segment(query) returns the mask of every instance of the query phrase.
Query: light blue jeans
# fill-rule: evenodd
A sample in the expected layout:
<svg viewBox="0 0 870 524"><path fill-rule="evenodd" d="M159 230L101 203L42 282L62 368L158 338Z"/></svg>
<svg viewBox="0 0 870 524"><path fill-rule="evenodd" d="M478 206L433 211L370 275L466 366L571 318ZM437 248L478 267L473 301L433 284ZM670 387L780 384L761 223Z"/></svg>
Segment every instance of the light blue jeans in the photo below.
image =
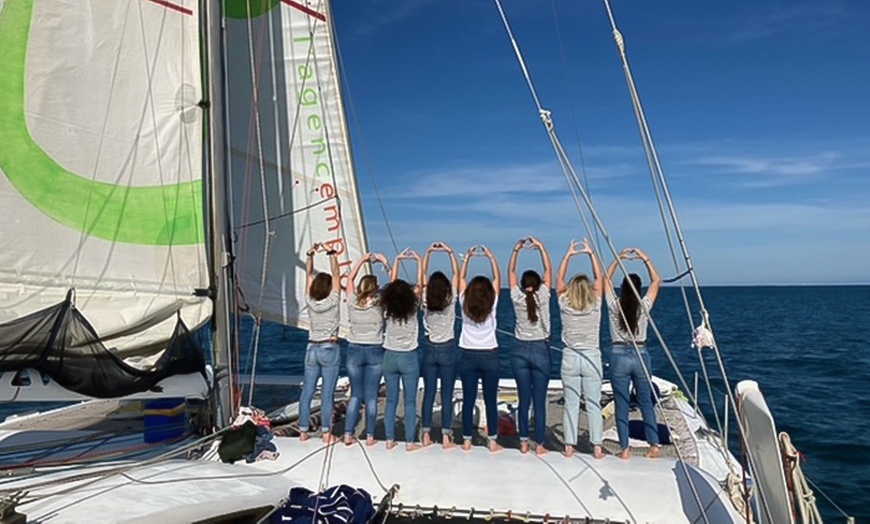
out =
<svg viewBox="0 0 870 524"><path fill-rule="evenodd" d="M324 433L329 432L332 422L335 389L339 373L340 351L339 345L334 342L326 342L322 343L309 343L305 353L303 386L299 406L299 426L301 431L308 432L310 421L311 404L317 385L318 379L322 378L321 393L321 425Z"/></svg>
<svg viewBox="0 0 870 524"><path fill-rule="evenodd" d="M512 369L516 382L519 400L518 413L518 425L520 440L525 441L529 439L530 431L530 408L534 407L535 425L535 434L534 441L539 444L544 444L547 432L547 392L549 381L550 360L549 346L546 340L537 340L531 341L517 340L512 352L511 361Z"/></svg>
<svg viewBox="0 0 870 524"><path fill-rule="evenodd" d="M611 382L615 399L615 410L617 430L621 449L629 448L630 385L634 384L638 404L642 415L646 439L649 445L659 445L657 421L651 397L651 387L641 364L641 358L647 370L651 373L650 358L645 348L639 348L640 358L638 358L638 351L632 346L620 346L614 345L612 352L610 366Z"/></svg>
<svg viewBox="0 0 870 524"><path fill-rule="evenodd" d="M385 431L387 440L396 440L395 433L396 416L399 399L400 380L404 395L404 414L405 440L408 444L416 441L416 424L417 420L416 398L420 373L419 356L417 350L407 351L401 351L385 350L383 365L387 397L385 413Z"/></svg>
<svg viewBox="0 0 870 524"><path fill-rule="evenodd" d="M588 349L574 350L566 347L563 352L561 364L561 376L565 403L563 414L564 440L565 444L575 446L577 441L580 404L581 398L585 404L589 423L589 437L592 445L601 445L603 441L603 425L601 408L602 365L600 349Z"/></svg>
<svg viewBox="0 0 870 524"><path fill-rule="evenodd" d="M377 400L385 351L381 345L359 344L349 343L347 350L347 357L346 364L351 386L351 397L348 406L345 430L345 435L352 435L359 419L360 406L365 403L365 428L367 436L373 436L377 419Z"/></svg>

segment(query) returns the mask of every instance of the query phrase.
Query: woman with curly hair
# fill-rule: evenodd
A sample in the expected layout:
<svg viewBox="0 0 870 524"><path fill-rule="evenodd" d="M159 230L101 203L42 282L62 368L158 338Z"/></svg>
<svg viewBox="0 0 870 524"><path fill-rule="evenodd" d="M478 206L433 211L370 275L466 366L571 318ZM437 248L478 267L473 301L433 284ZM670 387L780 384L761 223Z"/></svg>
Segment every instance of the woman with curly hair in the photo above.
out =
<svg viewBox="0 0 870 524"><path fill-rule="evenodd" d="M305 352L303 387L299 403L299 420L300 440L304 441L308 439L311 403L315 392L318 380L322 378L321 393L321 420L323 441L327 443L332 442L331 427L335 388L339 372L340 352L338 341L338 333L340 317L339 300L340 283L338 262L336 250L329 250L322 244L316 242L307 253L307 265L308 297L307 306L309 321L309 342ZM324 251L330 258L331 274L314 271L314 257L317 251Z"/></svg>
<svg viewBox="0 0 870 524"><path fill-rule="evenodd" d="M470 450L472 445L473 415L477 397L478 381L482 382L487 424L488 449L494 453L502 449L496 440L498 433L498 413L497 404L499 372L499 363L496 334L496 311L500 282L500 273L497 261L491 251L484 246L469 248L463 263L459 280L460 304L462 312L462 324L459 342L459 346L462 350L458 370L461 380L463 397L462 408L463 449ZM479 248L482 255L488 258L492 269L493 279L479 274L469 282L467 276L470 259L477 253Z"/></svg>
<svg viewBox="0 0 870 524"><path fill-rule="evenodd" d="M396 447L395 426L399 397L400 381L404 396L404 418L406 451L418 450L421 446L415 442L416 414L416 398L420 372L417 349L419 328L417 314L420 288L398 278L401 261L407 259L416 260L418 268L417 281L422 282L420 256L414 251L406 248L395 260L391 274L391 281L382 292L381 303L385 314L386 322L383 369L386 385L387 398L384 421L388 450Z"/></svg>
<svg viewBox="0 0 870 524"><path fill-rule="evenodd" d="M422 374L424 382L424 390L422 410L422 434L423 446L429 446L432 442L430 433L436 393L439 379L441 390L441 416L442 448L447 449L455 447L452 435L453 414L452 403L457 371L458 352L455 340L456 297L455 290L458 286L459 273L457 260L451 247L443 242L435 242L429 248L424 257L421 271L423 290L423 321L426 335L422 363ZM452 269L452 280L440 271L435 271L426 279L431 255L439 250L448 254Z"/></svg>
<svg viewBox="0 0 870 524"><path fill-rule="evenodd" d="M561 263L557 279L557 291L562 323L562 341L565 347L562 354L561 373L565 403L563 413L565 456L572 457L576 447L581 397L585 405L588 421L589 435L595 458L600 459L604 457L602 448L603 438L603 424L601 406L602 366L599 340L602 303L604 284L599 260L584 237L581 250L572 241ZM585 273L576 274L566 283L570 259L577 254L589 254L593 270L594 281L590 281Z"/></svg>
<svg viewBox="0 0 870 524"><path fill-rule="evenodd" d="M529 417L530 407L534 404L536 454L541 455L548 453L544 445L547 432L547 394L551 361L548 340L550 333L550 291L552 280L552 271L550 258L543 244L535 237L521 238L514 247L509 263L509 274L510 296L514 307L516 322L515 329L516 345L512 353L511 362L519 396L518 425L522 453L529 453L530 424ZM524 270L521 279L517 279L517 267L519 252L524 248L539 250L544 271L543 277L535 270Z"/></svg>
<svg viewBox="0 0 870 524"><path fill-rule="evenodd" d="M381 376L384 355L383 338L384 317L380 301L380 293L377 276L370 274L362 276L357 286L356 280L361 268L366 264L382 263L389 275L391 266L383 254L367 253L356 264L347 281L349 330L346 365L351 386L351 398L348 404L344 440L347 445L355 442L354 432L359 418L361 405L365 404L365 418L366 444L370 446L375 444L374 434L377 416L377 399Z"/></svg>
<svg viewBox="0 0 870 524"><path fill-rule="evenodd" d="M657 421L652 401L652 394L650 382L651 364L649 355L646 349L647 328L649 320L648 315L656 299L662 280L647 254L638 248L625 248L608 268L606 282L606 301L609 312L612 349L610 364L611 382L615 399L615 416L622 459L630 459L629 431L630 387L634 384L637 399L642 415L646 439L651 448L646 457L655 458L660 455ZM619 297L615 295L612 280L620 260L628 260L639 259L646 265L651 281L645 295L641 296L641 278L635 273L628 274L622 281Z"/></svg>

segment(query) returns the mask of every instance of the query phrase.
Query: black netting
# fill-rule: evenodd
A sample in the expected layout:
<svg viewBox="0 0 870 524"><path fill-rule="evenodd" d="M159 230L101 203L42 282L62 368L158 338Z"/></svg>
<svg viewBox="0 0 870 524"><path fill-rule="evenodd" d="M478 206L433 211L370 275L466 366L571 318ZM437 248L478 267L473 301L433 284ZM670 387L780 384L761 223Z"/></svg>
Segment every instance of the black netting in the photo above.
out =
<svg viewBox="0 0 870 524"><path fill-rule="evenodd" d="M99 398L113 398L153 390L160 381L172 375L195 373L205 373L205 362L202 349L179 317L172 339L159 359L149 370L138 369L124 362L113 350L106 347L88 321L73 307L70 295L65 302L4 324L0 325L0 373L32 368L50 377L65 389L84 395Z"/></svg>

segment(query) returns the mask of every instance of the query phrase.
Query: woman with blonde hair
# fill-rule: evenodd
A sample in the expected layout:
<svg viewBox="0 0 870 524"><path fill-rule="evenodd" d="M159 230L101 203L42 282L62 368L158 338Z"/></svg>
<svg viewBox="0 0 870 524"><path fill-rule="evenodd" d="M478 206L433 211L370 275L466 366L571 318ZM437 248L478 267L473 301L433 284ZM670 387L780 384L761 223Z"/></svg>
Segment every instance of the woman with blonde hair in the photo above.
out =
<svg viewBox="0 0 870 524"><path fill-rule="evenodd" d="M482 382L487 428L488 449L493 453L503 449L496 441L498 433L498 391L499 369L498 345L496 335L496 311L501 280L498 264L492 252L484 246L473 246L466 254L460 273L459 283L460 303L462 314L462 324L459 342L461 353L458 369L462 386L462 410L463 450L471 450L472 441L474 408L477 400L478 381ZM479 252L489 260L493 276L492 280L480 274L467 282L467 275L470 261L473 256Z"/></svg>
<svg viewBox="0 0 870 524"><path fill-rule="evenodd" d="M550 291L552 280L552 271L550 258L543 244L535 237L521 238L514 247L509 263L510 296L514 307L516 322L515 329L516 345L512 352L511 363L517 387L519 400L518 413L518 426L522 453L529 453L530 407L534 407L534 417L536 452L539 456L547 453L544 443L547 433L547 394L551 361L548 338L550 334ZM525 248L539 250L544 270L543 278L536 270L525 270L521 278L517 279L517 264L520 251Z"/></svg>
<svg viewBox="0 0 870 524"><path fill-rule="evenodd" d="M581 249L572 241L561 263L557 279L557 291L562 323L562 340L564 347L561 364L561 374L565 402L563 416L565 456L572 457L576 447L581 397L585 405L589 428L589 439L593 446L595 458L600 459L605 456L602 450L603 436L603 425L601 407L602 366L599 340L602 302L604 285L599 260L584 237ZM566 283L570 259L577 254L588 254L592 264L594 279L591 283L585 273L576 274Z"/></svg>
<svg viewBox="0 0 870 524"><path fill-rule="evenodd" d="M419 449L420 445L416 443L416 399L420 373L418 351L419 324L417 315L419 302L420 286L410 284L404 280L398 278L401 261L406 259L416 261L418 266L417 279L418 284L422 281L420 255L408 248L396 257L391 274L391 281L384 289L381 298L386 320L383 369L385 380L387 397L384 420L388 451L396 447L395 424L399 398L400 382L404 397L404 420L406 451L413 451Z"/></svg>
<svg viewBox="0 0 870 524"><path fill-rule="evenodd" d="M338 335L340 316L339 300L340 284L339 266L335 250L327 249L322 243L315 243L307 253L307 271L308 293L307 307L309 320L309 342L305 352L303 386L299 404L299 420L300 440L304 441L308 439L311 403L315 392L318 380L322 378L321 393L321 414L322 438L325 443L332 442L331 428L335 389L339 372L340 354ZM314 271L314 256L319 251L324 251L330 258L331 274Z"/></svg>
<svg viewBox="0 0 870 524"><path fill-rule="evenodd" d="M457 372L458 351L455 339L456 297L459 275L457 259L451 247L443 242L435 242L429 248L424 257L421 271L423 290L422 298L423 322L426 336L424 346L421 371L424 383L424 390L422 410L422 434L424 447L432 443L430 432L438 381L441 389L441 418L442 448L447 449L454 447L453 436L453 397ZM444 251L449 257L452 270L452 280L440 271L436 271L427 277L431 254Z"/></svg>
<svg viewBox="0 0 870 524"><path fill-rule="evenodd" d="M349 330L346 365L351 386L351 398L348 405L344 439L347 445L355 442L354 432L359 418L361 405L365 404L365 418L366 444L370 446L375 444L374 434L377 417L377 400L380 383L384 355L383 342L383 332L384 320L377 277L373 274L363 275L356 284L357 276L364 265L369 264L381 263L389 275L391 266L383 254L367 253L356 264L347 281Z"/></svg>

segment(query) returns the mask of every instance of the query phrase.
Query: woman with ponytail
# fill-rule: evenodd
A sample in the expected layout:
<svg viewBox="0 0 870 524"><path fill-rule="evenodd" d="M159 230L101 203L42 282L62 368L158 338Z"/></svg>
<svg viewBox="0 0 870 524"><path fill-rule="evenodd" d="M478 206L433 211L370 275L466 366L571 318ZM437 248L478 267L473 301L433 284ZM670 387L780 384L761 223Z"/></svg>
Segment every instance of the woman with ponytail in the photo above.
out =
<svg viewBox="0 0 870 524"><path fill-rule="evenodd" d="M548 340L550 333L550 292L552 274L550 258L542 243L534 237L519 239L513 250L509 264L509 276L510 294L516 316L515 335L518 341L512 353L511 362L519 396L518 425L522 453L528 453L530 432L529 413L530 407L534 406L536 451L539 456L548 452L543 446L547 432L547 393L551 362ZM540 251L544 272L543 278L534 270L524 270L521 279L517 278L516 270L519 253L524 247Z"/></svg>
<svg viewBox="0 0 870 524"><path fill-rule="evenodd" d="M657 422L653 405L650 381L651 373L651 362L646 347L647 328L649 320L649 313L656 299L662 281L647 253L637 248L627 248L619 253L619 259L614 261L608 269L605 283L612 347L610 366L611 382L615 399L616 422L622 459L630 459L629 431L630 389L633 382L642 415L646 439L651 448L646 457L655 458L660 455ZM651 281L645 295L641 295L642 281L636 273L630 273L622 281L619 297L615 295L612 280L620 260L629 260L640 259L646 266Z"/></svg>

